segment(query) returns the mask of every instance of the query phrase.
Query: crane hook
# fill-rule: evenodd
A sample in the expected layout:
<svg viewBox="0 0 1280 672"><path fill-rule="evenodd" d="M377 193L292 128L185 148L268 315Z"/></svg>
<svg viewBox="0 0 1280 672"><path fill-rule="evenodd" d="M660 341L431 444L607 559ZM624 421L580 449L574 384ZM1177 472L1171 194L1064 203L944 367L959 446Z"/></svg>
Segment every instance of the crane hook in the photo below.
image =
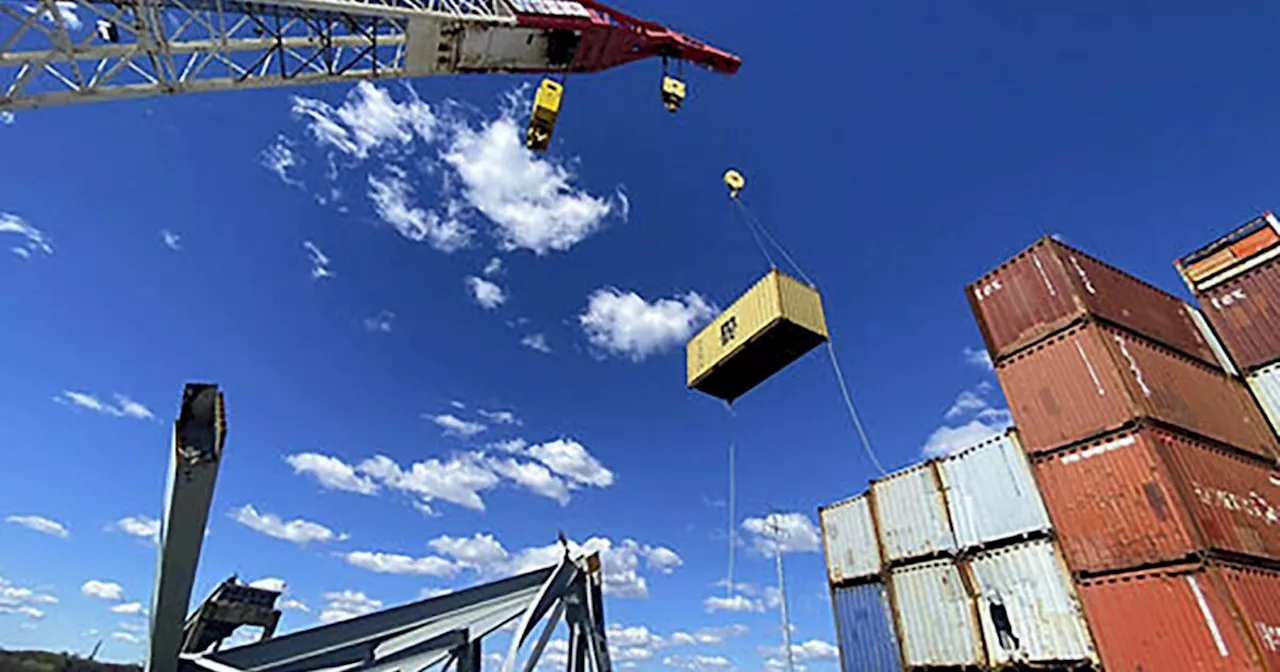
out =
<svg viewBox="0 0 1280 672"><path fill-rule="evenodd" d="M723 179L724 184L729 188L731 198L737 198L740 191L745 185L745 179L739 171L731 169L724 174Z"/></svg>

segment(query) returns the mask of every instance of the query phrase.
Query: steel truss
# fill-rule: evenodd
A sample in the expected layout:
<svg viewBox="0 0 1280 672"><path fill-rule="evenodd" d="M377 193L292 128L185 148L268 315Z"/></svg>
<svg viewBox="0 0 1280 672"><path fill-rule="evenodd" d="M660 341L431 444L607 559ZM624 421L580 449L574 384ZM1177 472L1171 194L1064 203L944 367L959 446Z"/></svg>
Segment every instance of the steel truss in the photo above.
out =
<svg viewBox="0 0 1280 672"><path fill-rule="evenodd" d="M43 106L178 93L266 87L407 76L451 71L448 60L432 68L406 67L409 26L413 22L415 34L442 36L461 32L471 25L513 26L517 20L503 0L271 0L267 2L215 0L0 0L0 111L29 109Z"/></svg>
<svg viewBox="0 0 1280 672"><path fill-rule="evenodd" d="M547 614L551 614L524 664L521 672L533 672L557 624L563 619L569 629L568 672L611 672L603 609L601 569L598 554L575 558L567 551L557 565L415 603L220 652L181 655L179 672L422 672L433 668L455 672L480 672L482 660L481 639L514 622L518 622L503 663L502 672L514 672L520 649Z"/></svg>

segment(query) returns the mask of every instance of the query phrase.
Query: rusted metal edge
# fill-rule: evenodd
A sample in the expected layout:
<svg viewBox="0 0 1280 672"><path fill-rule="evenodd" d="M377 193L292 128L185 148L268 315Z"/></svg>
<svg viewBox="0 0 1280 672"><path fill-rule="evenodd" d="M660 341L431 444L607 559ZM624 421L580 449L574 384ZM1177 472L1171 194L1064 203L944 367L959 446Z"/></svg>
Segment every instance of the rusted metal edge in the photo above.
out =
<svg viewBox="0 0 1280 672"><path fill-rule="evenodd" d="M886 571L944 559L956 560L960 557L958 552L954 550L937 550L928 553L901 558L891 561L884 565Z"/></svg>
<svg viewBox="0 0 1280 672"><path fill-rule="evenodd" d="M885 588L894 630L898 645L900 669L908 670L903 631L901 612L893 585L882 537L877 499L873 485L876 480L870 480L868 486L868 504L872 519L872 525L876 539L876 545L881 561L881 581Z"/></svg>
<svg viewBox="0 0 1280 672"><path fill-rule="evenodd" d="M1238 593L1220 572L1222 565L1210 564L1211 571L1205 571L1206 579L1215 585L1218 591L1224 598L1224 605L1228 611L1230 617L1239 631L1243 631L1255 663L1260 664L1265 670L1266 666L1266 653L1267 649L1260 638L1256 628L1252 627L1245 616L1245 602L1240 597Z"/></svg>
<svg viewBox="0 0 1280 672"><path fill-rule="evenodd" d="M1093 630L1093 626L1084 610L1084 606L1079 596L1077 582L1066 562L1066 555L1059 540L1054 536L1050 541L1058 569L1062 576L1066 577L1067 589L1077 615L1084 626L1088 640L1091 669L1095 667L1101 667L1101 654L1097 642L1097 638Z"/></svg>
<svg viewBox="0 0 1280 672"><path fill-rule="evenodd" d="M1125 335L1142 339L1180 358L1190 360L1201 366L1209 368L1226 377L1230 377L1217 360L1209 361L1198 356L1185 352L1150 335L1144 334L1129 327L1083 309L1079 309L1075 314L1058 320L1052 323L1052 330L1040 336L1019 341L1015 341L1016 347L1005 354L997 357L988 346L988 354L992 356L993 366L997 366L1024 354L1036 346L1082 324L1091 323L1123 332Z"/></svg>
<svg viewBox="0 0 1280 672"><path fill-rule="evenodd" d="M971 616L975 626L970 633L971 639L975 640L976 646L975 650L979 652L980 658L983 662L982 667L986 667L990 661L990 655L986 646L986 638L983 631L981 614L978 604L979 593L970 563L962 560L957 560L957 571L960 576L962 585L964 589Z"/></svg>
<svg viewBox="0 0 1280 672"><path fill-rule="evenodd" d="M1142 573L1166 573L1171 574L1188 573L1208 566L1210 558L1209 553L1205 551L1196 551L1176 558L1115 569L1097 570L1085 570L1072 572L1072 577L1078 582L1101 580L1122 575Z"/></svg>
<svg viewBox="0 0 1280 672"><path fill-rule="evenodd" d="M1269 458L1211 437L1206 436L1195 431L1157 418L1146 416L1142 416L1135 419L1135 426L1143 426L1166 431L1176 434L1207 444L1211 448L1227 454L1232 457L1240 458L1272 469L1280 469L1280 456L1273 456Z"/></svg>
<svg viewBox="0 0 1280 672"><path fill-rule="evenodd" d="M1051 526L1037 530L1024 532L994 540L974 544L960 549L955 556L958 561L966 561L979 554L998 550L1028 542L1057 538Z"/></svg>

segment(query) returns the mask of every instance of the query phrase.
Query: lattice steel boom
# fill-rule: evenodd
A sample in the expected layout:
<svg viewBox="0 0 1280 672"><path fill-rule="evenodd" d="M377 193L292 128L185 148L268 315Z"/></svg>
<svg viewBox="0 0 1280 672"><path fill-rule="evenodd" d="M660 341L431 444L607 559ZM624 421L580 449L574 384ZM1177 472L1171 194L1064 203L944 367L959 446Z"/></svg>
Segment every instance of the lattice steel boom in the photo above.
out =
<svg viewBox="0 0 1280 672"><path fill-rule="evenodd" d="M443 74L594 72L652 56L686 61L723 73L737 72L739 58L653 23L637 19L589 0L270 0L0 0L0 111L178 93Z"/></svg>

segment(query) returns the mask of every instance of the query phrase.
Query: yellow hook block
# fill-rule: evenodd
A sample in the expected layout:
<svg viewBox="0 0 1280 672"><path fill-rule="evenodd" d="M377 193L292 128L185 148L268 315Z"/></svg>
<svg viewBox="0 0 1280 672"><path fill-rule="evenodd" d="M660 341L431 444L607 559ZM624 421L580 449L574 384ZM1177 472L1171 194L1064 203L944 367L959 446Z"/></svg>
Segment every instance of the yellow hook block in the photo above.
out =
<svg viewBox="0 0 1280 672"><path fill-rule="evenodd" d="M730 169L724 174L723 178L724 184L730 189L730 198L737 198L740 191L745 185L745 178L738 171Z"/></svg>

